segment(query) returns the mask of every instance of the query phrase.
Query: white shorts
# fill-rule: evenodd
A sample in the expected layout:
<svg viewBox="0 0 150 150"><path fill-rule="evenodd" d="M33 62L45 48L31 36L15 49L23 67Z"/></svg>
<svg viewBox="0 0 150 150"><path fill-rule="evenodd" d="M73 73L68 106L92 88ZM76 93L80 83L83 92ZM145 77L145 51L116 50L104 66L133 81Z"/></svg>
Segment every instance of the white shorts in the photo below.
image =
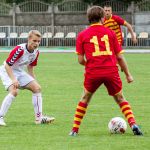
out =
<svg viewBox="0 0 150 150"><path fill-rule="evenodd" d="M24 71L21 71L13 70L13 72L15 76L19 83L19 88L23 88L24 87L32 81L35 80L34 78ZM12 85L12 81L9 77L3 64L1 67L0 65L0 77L4 86L5 86L5 89L8 90L8 88Z"/></svg>

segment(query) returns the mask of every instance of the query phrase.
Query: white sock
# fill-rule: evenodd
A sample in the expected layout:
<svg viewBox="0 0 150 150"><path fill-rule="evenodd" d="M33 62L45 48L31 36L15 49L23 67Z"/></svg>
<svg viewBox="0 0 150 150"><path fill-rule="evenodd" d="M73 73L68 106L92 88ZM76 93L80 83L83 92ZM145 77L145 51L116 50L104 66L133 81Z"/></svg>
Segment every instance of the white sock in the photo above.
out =
<svg viewBox="0 0 150 150"><path fill-rule="evenodd" d="M3 116L3 118L6 114L8 110L11 105L12 102L15 97L16 96L13 96L10 92L4 99L1 106L0 112L0 116Z"/></svg>
<svg viewBox="0 0 150 150"><path fill-rule="evenodd" d="M41 93L33 93L32 97L32 101L34 108L35 116L36 120L39 120L41 118L42 114L42 97Z"/></svg>

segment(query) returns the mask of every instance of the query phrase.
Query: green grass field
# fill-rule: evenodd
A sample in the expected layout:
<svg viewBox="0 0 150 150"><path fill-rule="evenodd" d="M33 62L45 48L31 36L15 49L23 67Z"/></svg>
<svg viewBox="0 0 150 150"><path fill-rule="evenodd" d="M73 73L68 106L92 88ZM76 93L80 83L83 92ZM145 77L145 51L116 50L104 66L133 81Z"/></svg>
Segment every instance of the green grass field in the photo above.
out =
<svg viewBox="0 0 150 150"><path fill-rule="evenodd" d="M110 96L109 97L106 90L103 85L95 94L90 104L86 115L81 125L79 136L73 137L67 136L71 129L73 118L76 106L81 96L82 92L83 72L84 72L83 67L78 64L76 55L72 53L41 53L38 65L35 70L37 78L42 87L43 97L43 110L45 114L55 116L56 120L53 124L47 125L34 125L34 116L30 92L25 90L21 91L9 110L5 119L7 126L5 127L0 127L0 150L150 150L150 121L149 117L150 111L149 106L150 108L150 71L149 67L150 61L150 54L126 54L125 56L135 80L135 82L131 84L127 84L123 72L121 75L124 87L124 94L126 98L131 104L138 123L141 127L144 133L143 137L134 136L129 126L126 133L122 135L111 135L108 131L107 124L112 117L119 116L123 117L118 107ZM7 93L1 83L0 85L0 104ZM1 64L8 54L0 53L0 62Z"/></svg>

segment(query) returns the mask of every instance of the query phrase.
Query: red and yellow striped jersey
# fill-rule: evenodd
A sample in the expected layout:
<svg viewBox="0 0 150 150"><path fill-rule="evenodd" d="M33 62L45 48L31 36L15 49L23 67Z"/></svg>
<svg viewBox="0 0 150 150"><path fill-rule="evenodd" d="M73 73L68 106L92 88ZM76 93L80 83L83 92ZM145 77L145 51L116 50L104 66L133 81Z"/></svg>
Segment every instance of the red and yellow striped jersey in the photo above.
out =
<svg viewBox="0 0 150 150"><path fill-rule="evenodd" d="M108 19L104 18L104 23L103 24L104 26L109 28L113 30L116 34L119 44L122 45L123 42L122 31L120 26L125 24L127 22L125 20L118 16L114 15L113 15Z"/></svg>

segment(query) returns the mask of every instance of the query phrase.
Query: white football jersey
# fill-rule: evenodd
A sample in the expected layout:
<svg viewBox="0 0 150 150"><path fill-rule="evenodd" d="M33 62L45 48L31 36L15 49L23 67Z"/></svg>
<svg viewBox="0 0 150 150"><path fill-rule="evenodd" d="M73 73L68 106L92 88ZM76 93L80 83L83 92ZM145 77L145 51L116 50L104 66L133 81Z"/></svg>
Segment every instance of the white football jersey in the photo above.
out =
<svg viewBox="0 0 150 150"><path fill-rule="evenodd" d="M37 65L37 62L39 54L39 50L37 49L36 49L32 52L28 51L27 47L27 43L23 43L25 44L21 44L17 46L10 52L9 56L4 63L6 63L11 66L13 70L17 71L21 71L25 69L24 68L28 65L35 66Z"/></svg>

